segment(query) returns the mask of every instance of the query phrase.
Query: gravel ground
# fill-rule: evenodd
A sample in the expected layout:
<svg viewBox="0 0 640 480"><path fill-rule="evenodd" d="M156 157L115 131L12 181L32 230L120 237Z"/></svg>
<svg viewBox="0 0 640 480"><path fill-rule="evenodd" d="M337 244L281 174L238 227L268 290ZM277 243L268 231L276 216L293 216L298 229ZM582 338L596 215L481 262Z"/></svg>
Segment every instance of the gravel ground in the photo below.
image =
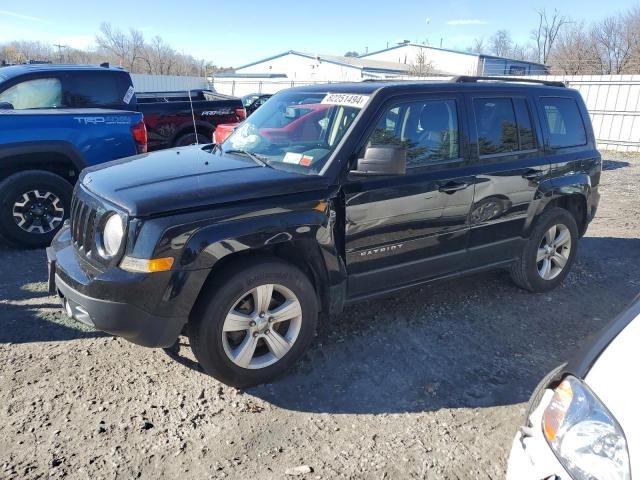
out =
<svg viewBox="0 0 640 480"><path fill-rule="evenodd" d="M44 252L0 248L0 478L176 478L400 478L503 478L512 436L521 421L526 400L541 377L614 316L640 291L640 204L637 191L640 180L640 157L607 154L601 188L602 198L599 214L580 246L577 263L562 287L548 294L533 295L514 288L505 272L492 272L415 289L350 308L321 327L312 349L294 371L280 381L243 392L223 385L200 372L183 337L180 348L170 351L145 349L79 326L62 315L55 299L46 294Z"/></svg>

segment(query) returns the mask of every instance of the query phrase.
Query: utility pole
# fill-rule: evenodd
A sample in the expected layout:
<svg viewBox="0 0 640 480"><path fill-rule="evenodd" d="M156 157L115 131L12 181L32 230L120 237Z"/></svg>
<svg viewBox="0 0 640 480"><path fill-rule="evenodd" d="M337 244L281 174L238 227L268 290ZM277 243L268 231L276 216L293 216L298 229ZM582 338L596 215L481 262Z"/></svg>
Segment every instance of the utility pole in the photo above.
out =
<svg viewBox="0 0 640 480"><path fill-rule="evenodd" d="M65 49L69 47L67 45L55 44L53 46L58 48L58 53L59 61L61 64L63 60L62 55L62 49L65 48Z"/></svg>

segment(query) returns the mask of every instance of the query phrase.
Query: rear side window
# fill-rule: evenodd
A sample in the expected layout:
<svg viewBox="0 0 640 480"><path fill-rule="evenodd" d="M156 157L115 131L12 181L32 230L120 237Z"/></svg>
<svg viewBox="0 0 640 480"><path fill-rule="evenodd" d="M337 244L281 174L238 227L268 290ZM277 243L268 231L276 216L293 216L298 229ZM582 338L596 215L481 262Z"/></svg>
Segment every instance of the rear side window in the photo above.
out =
<svg viewBox="0 0 640 480"><path fill-rule="evenodd" d="M29 80L17 84L0 93L0 102L6 102L12 104L15 110L46 108L54 108L62 106L62 91L60 79L55 78L41 78L37 79Z"/></svg>
<svg viewBox="0 0 640 480"><path fill-rule="evenodd" d="M579 108L575 100L571 98L551 97L542 97L541 101L544 111L550 135L550 143L551 147L558 148L585 145L587 142L587 138L585 128Z"/></svg>
<svg viewBox="0 0 640 480"><path fill-rule="evenodd" d="M78 108L93 107L105 107L122 108L129 105L124 101L129 85L126 75L108 72L74 72L70 77L70 79L64 90L65 103L72 107Z"/></svg>
<svg viewBox="0 0 640 480"><path fill-rule="evenodd" d="M516 115L513 103L510 98L477 98L473 100L476 123L478 135L478 146L480 155L490 155L513 152L522 149L519 144L518 125L516 121ZM529 122L529 130L531 126Z"/></svg>

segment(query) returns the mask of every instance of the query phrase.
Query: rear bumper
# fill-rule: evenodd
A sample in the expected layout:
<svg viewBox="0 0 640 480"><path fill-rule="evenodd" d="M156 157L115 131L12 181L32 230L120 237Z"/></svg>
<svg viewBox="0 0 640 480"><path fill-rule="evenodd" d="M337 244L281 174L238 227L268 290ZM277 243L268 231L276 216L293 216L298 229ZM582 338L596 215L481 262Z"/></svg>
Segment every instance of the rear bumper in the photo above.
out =
<svg viewBox="0 0 640 480"><path fill-rule="evenodd" d="M71 242L68 228L63 228L46 251L49 265L49 285L51 292L59 296L68 315L78 321L92 326L99 330L121 337L140 345L150 347L168 347L174 344L187 321L196 292L186 272L166 272L147 274L126 272L116 267L102 272L95 269L80 257Z"/></svg>

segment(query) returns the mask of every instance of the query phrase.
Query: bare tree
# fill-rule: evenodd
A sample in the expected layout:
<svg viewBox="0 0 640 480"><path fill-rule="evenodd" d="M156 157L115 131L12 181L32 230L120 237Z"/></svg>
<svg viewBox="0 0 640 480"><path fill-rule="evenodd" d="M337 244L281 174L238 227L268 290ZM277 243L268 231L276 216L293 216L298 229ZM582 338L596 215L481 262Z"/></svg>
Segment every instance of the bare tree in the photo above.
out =
<svg viewBox="0 0 640 480"><path fill-rule="evenodd" d="M471 53L482 54L486 53L487 48L486 47L484 42L484 38L480 37L481 38L475 38L473 41L473 45L466 50L470 52Z"/></svg>
<svg viewBox="0 0 640 480"><path fill-rule="evenodd" d="M537 58L540 63L546 64L553 49L559 34L564 26L571 22L569 18L559 13L555 8L553 14L547 14L546 9L537 10L539 18L538 27L530 33L536 45Z"/></svg>
<svg viewBox="0 0 640 480"><path fill-rule="evenodd" d="M410 71L411 75L418 76L427 76L434 73L434 68L432 62L428 61L426 56L425 49L419 48L414 61L410 65Z"/></svg>
<svg viewBox="0 0 640 480"><path fill-rule="evenodd" d="M602 73L602 66L598 52L592 37L583 23L571 25L567 28L558 36L555 47L549 58L549 63L552 73L558 73L572 75Z"/></svg>
<svg viewBox="0 0 640 480"><path fill-rule="evenodd" d="M591 32L592 37L595 41L595 45L604 74L619 74L638 70L638 46L640 42L640 32L638 28L638 9L613 17L609 17L594 25ZM635 68L631 68L634 63Z"/></svg>
<svg viewBox="0 0 640 480"><path fill-rule="evenodd" d="M510 34L508 30L503 29L497 31L489 40L489 46L491 53L497 56L503 57L507 57L511 56L513 48L513 42L511 38Z"/></svg>

